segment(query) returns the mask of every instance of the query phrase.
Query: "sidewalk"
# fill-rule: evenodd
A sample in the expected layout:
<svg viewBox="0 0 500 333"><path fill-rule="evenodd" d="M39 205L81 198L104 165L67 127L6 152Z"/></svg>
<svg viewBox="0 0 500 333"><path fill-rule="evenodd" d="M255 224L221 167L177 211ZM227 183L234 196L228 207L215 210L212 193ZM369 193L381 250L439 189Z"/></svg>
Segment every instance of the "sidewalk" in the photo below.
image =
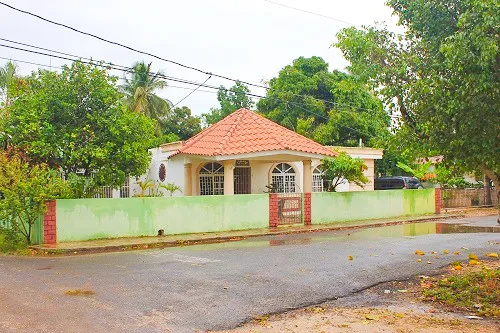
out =
<svg viewBox="0 0 500 333"><path fill-rule="evenodd" d="M223 232L157 236L131 237L60 243L53 245L35 245L28 247L38 254L57 255L68 255L107 252L117 252L131 250L135 250L181 246L234 241L238 241L246 238L264 236L328 231L372 227L377 227L400 224L423 222L464 217L465 215L460 212L455 212L436 215L429 215L405 217L389 219L354 221L340 223L305 226L303 225L286 225L275 228L268 228Z"/></svg>

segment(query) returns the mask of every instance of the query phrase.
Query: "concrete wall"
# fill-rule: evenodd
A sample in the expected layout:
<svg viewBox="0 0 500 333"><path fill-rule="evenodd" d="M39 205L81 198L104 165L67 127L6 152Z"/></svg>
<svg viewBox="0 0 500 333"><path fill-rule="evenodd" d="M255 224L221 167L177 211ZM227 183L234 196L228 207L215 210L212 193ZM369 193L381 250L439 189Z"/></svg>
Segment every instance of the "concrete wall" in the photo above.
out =
<svg viewBox="0 0 500 333"><path fill-rule="evenodd" d="M176 197L114 199L79 199L57 200L57 242L88 240L103 238L141 236L156 236L159 229L164 229L165 234L175 234L224 231L267 227L269 223L269 199L267 193L258 195L210 196Z"/></svg>
<svg viewBox="0 0 500 333"><path fill-rule="evenodd" d="M399 190L377 191L352 192L334 193L312 193L312 224L319 224L352 221L353 220L374 219L394 217L409 215L426 214L430 214L435 212L435 194L434 189L425 189L421 190Z"/></svg>

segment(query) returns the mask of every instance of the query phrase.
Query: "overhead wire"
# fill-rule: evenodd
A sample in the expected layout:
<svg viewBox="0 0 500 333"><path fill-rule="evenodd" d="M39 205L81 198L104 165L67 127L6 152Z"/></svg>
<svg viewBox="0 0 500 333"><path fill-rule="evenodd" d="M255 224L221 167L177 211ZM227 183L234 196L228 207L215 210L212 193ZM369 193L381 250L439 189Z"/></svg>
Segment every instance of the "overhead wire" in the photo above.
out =
<svg viewBox="0 0 500 333"><path fill-rule="evenodd" d="M86 61L70 58L66 56L55 55L37 51L25 49L9 45L1 44L0 42L0 47L4 47L26 52L47 56L61 59L69 61L73 61L82 63L95 65L107 69L112 69L128 73L132 71L134 68L106 63L101 64L92 60ZM317 117L329 120L329 117L321 114L318 114L308 109L304 108L298 103L281 99L275 97L263 96L251 93L244 92L245 96L261 99L269 99L284 103L288 103L295 106L304 111ZM212 86L205 83L200 83L186 80L179 78L171 77L158 73L157 76L163 78L163 79L197 86L197 88L202 87L219 90L219 87ZM370 135L361 131L348 126L338 124L341 126L347 128L360 134L369 137ZM77 56L67 54L70 56L76 57ZM188 96L194 92L193 90ZM39 47L31 46L37 48Z"/></svg>
<svg viewBox="0 0 500 333"><path fill-rule="evenodd" d="M260 85L244 81L238 79L234 79L226 76L214 73L183 64L179 62L164 58L149 52L143 51L127 45L118 42L112 41L94 34L83 31L70 26L66 24L61 23L45 18L37 14L24 10L17 8L13 6L0 1L0 5L2 5L11 9L18 12L29 15L44 21L55 25L60 26L78 33L97 39L104 42L124 48L134 52L149 56L184 68L202 73L206 75L210 75L231 81L238 82L238 81L247 85L261 88L268 89L267 87Z"/></svg>
<svg viewBox="0 0 500 333"><path fill-rule="evenodd" d="M268 0L263 0L266 2L279 6L298 11L317 16L328 19L336 21L351 26L358 26L359 28L359 25L346 21L329 16L322 14L303 9L302 9L284 4Z"/></svg>
<svg viewBox="0 0 500 333"><path fill-rule="evenodd" d="M11 40L4 38L0 38L0 41L4 41L15 44L46 51L49 52L63 55L75 58L76 59L83 59L91 61L96 61L98 60L86 57L63 52L30 44ZM304 98L310 98L324 103L335 107L346 108L367 111L372 111L372 109L363 108L349 104L344 104L336 102L318 98L309 95L295 94L295 93L291 95ZM115 67L120 67L129 71L133 71L132 67L125 66L116 64L112 62L102 61L104 63L112 65ZM168 78L169 76L163 75L164 78ZM270 90L269 86L267 89Z"/></svg>

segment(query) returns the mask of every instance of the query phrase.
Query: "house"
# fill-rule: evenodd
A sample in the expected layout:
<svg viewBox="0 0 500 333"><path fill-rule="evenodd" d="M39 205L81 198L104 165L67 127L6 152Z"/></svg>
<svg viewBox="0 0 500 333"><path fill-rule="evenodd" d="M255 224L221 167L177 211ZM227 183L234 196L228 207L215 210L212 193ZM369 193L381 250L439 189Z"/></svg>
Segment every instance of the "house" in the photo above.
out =
<svg viewBox="0 0 500 333"><path fill-rule="evenodd" d="M363 158L368 167L366 174L371 181L364 190L373 190L373 160L382 157L382 151L366 148L326 147L275 123L247 109L239 109L217 123L184 142L167 143L151 150L152 160L149 171L141 178L163 183L173 183L181 187L181 191L174 194L183 196L211 195L260 194L268 191L271 186L279 192L320 192L324 190L320 163L326 157L334 157L338 154L335 149L345 150L351 156ZM364 189L347 184L340 190L347 191ZM132 192L137 191L137 187L132 188Z"/></svg>

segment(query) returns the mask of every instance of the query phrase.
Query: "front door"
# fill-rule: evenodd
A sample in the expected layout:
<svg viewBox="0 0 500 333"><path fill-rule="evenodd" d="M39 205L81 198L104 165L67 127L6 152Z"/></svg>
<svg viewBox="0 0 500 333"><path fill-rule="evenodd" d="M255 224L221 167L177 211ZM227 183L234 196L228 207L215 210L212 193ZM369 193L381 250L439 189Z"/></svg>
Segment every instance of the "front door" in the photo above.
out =
<svg viewBox="0 0 500 333"><path fill-rule="evenodd" d="M251 168L249 167L240 167L236 166L234 170L234 194L251 194Z"/></svg>

